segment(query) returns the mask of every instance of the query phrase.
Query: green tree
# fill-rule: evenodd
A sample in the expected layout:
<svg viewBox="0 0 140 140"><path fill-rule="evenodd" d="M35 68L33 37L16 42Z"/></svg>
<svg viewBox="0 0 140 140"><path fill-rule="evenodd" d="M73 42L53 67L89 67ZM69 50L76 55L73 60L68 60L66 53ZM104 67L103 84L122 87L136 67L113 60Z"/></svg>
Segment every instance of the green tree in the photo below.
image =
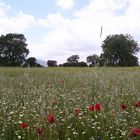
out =
<svg viewBox="0 0 140 140"><path fill-rule="evenodd" d="M29 57L26 61L27 64L31 66L31 67L36 66L37 62L36 63L36 58L34 57Z"/></svg>
<svg viewBox="0 0 140 140"><path fill-rule="evenodd" d="M78 59L80 59L79 56L80 55L73 55L71 56L67 59L68 64L69 63L78 63Z"/></svg>
<svg viewBox="0 0 140 140"><path fill-rule="evenodd" d="M99 62L99 56L95 54L88 56L87 59L87 63L89 63L89 66L98 66Z"/></svg>
<svg viewBox="0 0 140 140"><path fill-rule="evenodd" d="M135 56L134 56L139 50L138 43L133 39L131 35L127 34L123 35L123 34L118 35L118 34L114 35L111 35L107 36L107 37L103 42L102 46L101 46L103 50L104 60L105 65L110 66L137 66L138 64L138 58Z"/></svg>
<svg viewBox="0 0 140 140"><path fill-rule="evenodd" d="M29 54L29 50L25 47L27 47L26 40L26 39L23 34L16 34L8 33L10 34L0 36L0 65L3 66L21 66L25 60L28 54Z"/></svg>
<svg viewBox="0 0 140 140"><path fill-rule="evenodd" d="M105 58L104 54L101 54L99 58L99 66L105 66Z"/></svg>
<svg viewBox="0 0 140 140"><path fill-rule="evenodd" d="M22 66L25 67L29 67L27 66L34 67L43 67L38 63L37 62L37 61L35 57L29 57L26 61Z"/></svg>

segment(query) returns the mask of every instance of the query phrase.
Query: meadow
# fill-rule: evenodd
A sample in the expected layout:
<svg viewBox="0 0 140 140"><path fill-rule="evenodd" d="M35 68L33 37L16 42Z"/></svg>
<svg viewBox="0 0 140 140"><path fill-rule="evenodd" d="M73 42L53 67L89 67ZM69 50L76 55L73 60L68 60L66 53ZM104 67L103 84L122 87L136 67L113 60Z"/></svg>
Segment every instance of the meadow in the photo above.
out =
<svg viewBox="0 0 140 140"><path fill-rule="evenodd" d="M0 68L0 140L140 140L140 68L135 67L133 68Z"/></svg>

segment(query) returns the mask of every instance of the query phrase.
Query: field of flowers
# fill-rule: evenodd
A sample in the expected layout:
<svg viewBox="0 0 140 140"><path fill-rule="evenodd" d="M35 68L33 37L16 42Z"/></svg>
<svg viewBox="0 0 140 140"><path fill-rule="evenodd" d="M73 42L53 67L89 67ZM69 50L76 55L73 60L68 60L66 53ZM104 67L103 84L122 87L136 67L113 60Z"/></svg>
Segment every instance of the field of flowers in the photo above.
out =
<svg viewBox="0 0 140 140"><path fill-rule="evenodd" d="M43 69L35 68L0 68L0 140L140 140L140 68L41 68Z"/></svg>

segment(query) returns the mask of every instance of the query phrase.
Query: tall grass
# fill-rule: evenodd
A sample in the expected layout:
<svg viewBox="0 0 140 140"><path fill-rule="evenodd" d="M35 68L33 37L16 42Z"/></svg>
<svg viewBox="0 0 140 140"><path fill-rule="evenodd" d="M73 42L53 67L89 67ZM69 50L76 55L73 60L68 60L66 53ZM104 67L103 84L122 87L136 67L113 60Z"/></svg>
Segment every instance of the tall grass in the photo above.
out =
<svg viewBox="0 0 140 140"><path fill-rule="evenodd" d="M15 140L19 139L24 140L130 140L135 139L140 140L139 136L131 134L132 128L140 128L140 105L136 105L140 99L140 68L40 68L0 68L0 140ZM100 106L98 109L94 108L91 111L90 106L95 107L96 103Z"/></svg>

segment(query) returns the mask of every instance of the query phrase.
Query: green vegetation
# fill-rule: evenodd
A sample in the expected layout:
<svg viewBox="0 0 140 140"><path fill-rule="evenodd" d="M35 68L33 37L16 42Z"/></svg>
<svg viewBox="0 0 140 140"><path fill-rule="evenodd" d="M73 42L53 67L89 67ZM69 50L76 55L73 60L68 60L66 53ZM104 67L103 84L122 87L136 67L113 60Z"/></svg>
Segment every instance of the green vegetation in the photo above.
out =
<svg viewBox="0 0 140 140"><path fill-rule="evenodd" d="M59 64L59 66L68 67L85 67L89 66L86 64L88 63L90 67L101 66L113 66L120 67L137 66L139 65L138 58L136 55L139 51L140 49L138 43L134 40L132 36L128 34L114 34L116 35L111 35L107 36L105 40L103 41L101 46L103 51L100 55L94 54L87 56L86 61L87 59L87 63L83 61L79 62L78 62L80 58L79 55L72 55L66 60L68 61L62 64ZM23 34L9 33L10 34L2 35L0 37L0 66L11 67L21 67L19 66L25 67L29 67L27 66L34 67L43 67L38 63L36 58L35 57L31 57L27 58L28 55L30 51L27 49L27 45L26 41L27 41ZM55 60L48 60L46 64L50 67L56 67L57 65L57 61Z"/></svg>
<svg viewBox="0 0 140 140"><path fill-rule="evenodd" d="M20 66L24 63L26 58L29 53L29 49L28 51L27 46L26 39L23 34L14 34L10 33L5 35L0 36L0 66L5 66L9 67L7 66L15 67Z"/></svg>
<svg viewBox="0 0 140 140"><path fill-rule="evenodd" d="M138 59L135 55L140 49L137 42L135 41L131 35L127 34L126 35L120 34L121 35L115 34L117 35L111 35L107 36L105 40L103 42L101 47L102 47L104 53L101 55L104 56L104 64L107 66L138 66Z"/></svg>
<svg viewBox="0 0 140 140"><path fill-rule="evenodd" d="M140 92L140 68L134 68L45 68L0 68L0 140L47 140L102 140L139 140L140 116ZM133 131L137 129L137 131Z"/></svg>

